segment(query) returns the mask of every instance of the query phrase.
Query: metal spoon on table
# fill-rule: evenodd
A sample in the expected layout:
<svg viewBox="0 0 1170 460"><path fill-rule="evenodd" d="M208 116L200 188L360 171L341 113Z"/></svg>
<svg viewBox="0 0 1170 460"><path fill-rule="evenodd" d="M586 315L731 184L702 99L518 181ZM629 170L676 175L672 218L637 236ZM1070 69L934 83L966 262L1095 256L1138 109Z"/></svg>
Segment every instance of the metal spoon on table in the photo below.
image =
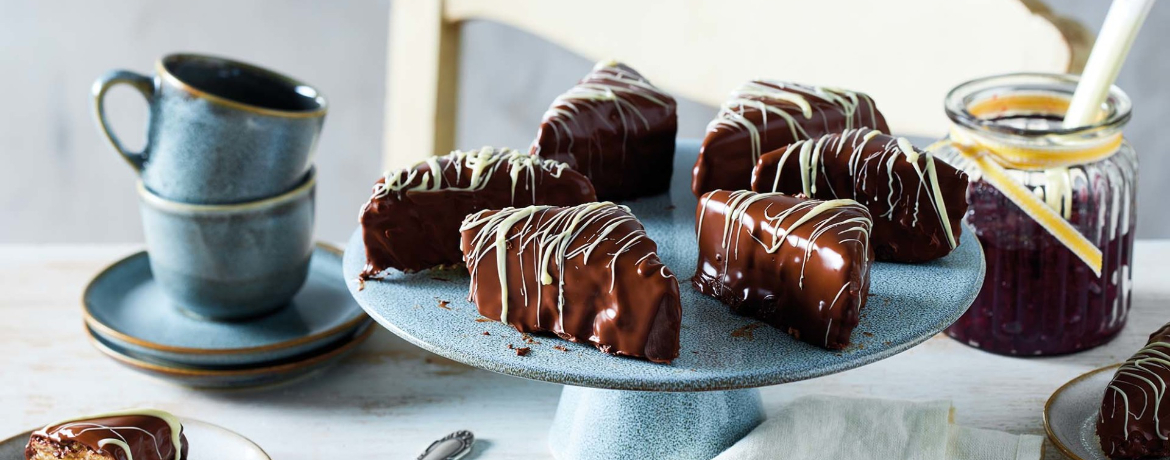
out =
<svg viewBox="0 0 1170 460"><path fill-rule="evenodd" d="M470 453L474 442L474 436L472 432L464 430L460 430L452 433L434 442L419 456L417 460L457 460L465 456Z"/></svg>

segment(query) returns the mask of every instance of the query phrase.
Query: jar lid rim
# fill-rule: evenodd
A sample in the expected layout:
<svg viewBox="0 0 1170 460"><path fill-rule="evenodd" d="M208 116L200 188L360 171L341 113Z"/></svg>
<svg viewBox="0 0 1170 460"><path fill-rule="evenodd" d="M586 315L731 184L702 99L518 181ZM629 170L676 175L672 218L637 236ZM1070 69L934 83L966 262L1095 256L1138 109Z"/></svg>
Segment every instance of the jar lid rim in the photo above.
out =
<svg viewBox="0 0 1170 460"><path fill-rule="evenodd" d="M994 75L973 79L960 84L948 92L944 104L945 112L952 122L963 127L1017 136L1034 137L1057 135L1074 135L1087 134L1124 126L1131 117L1132 103L1127 94L1115 85L1111 85L1108 95L1104 103L1108 114L1100 121L1093 124L1071 128L1060 127L1047 129L1025 128L998 123L994 120L976 116L968 110L969 104L976 95L992 89L1009 89L1023 82L1040 83L1046 82L1052 85L1051 90L1067 93L1070 97L1080 79L1080 75L1036 72L1021 72Z"/></svg>

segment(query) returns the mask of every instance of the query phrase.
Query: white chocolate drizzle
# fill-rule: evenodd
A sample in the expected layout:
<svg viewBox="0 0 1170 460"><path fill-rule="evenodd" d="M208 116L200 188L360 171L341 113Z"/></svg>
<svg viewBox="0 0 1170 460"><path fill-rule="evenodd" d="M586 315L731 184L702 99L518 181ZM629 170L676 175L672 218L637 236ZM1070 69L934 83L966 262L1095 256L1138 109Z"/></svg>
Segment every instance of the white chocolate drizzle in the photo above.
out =
<svg viewBox="0 0 1170 460"><path fill-rule="evenodd" d="M796 118L811 119L822 107L830 106L840 113L844 121L844 129L877 126L877 115L873 101L866 94L836 88L820 87L763 79L757 79L748 82L731 93L728 100L723 103L717 115L707 126L707 132L723 129L746 131L749 135L753 164L762 154L761 131L767 131L770 116L780 118L788 126L792 139L804 140L813 137ZM857 110L863 100L868 104L868 117L858 116ZM761 121L758 125L746 116L753 111L760 113ZM817 105L809 101L810 96L816 98Z"/></svg>
<svg viewBox="0 0 1170 460"><path fill-rule="evenodd" d="M781 155L772 184L772 191L777 192L788 156L795 152L799 157L799 170L803 192L806 196L815 197L818 174L825 174L823 155L830 154L836 157L848 153L848 174L855 184L852 198L859 201L858 190L864 189L868 181L871 162L884 167L888 181L886 203L888 210L879 217L895 220L894 210L902 201L906 186L899 175L895 173L895 166L901 161L911 165L919 180L911 203L904 203L905 207L913 205L912 225L917 225L919 218L919 198L925 192L946 235L947 242L952 249L957 246L945 201L940 188L934 157L931 152L920 152L905 138L892 138L885 143L879 152L865 156L865 148L869 142L883 133L874 129L863 128L847 130L839 134L824 135L814 140L803 140L790 145ZM925 169L919 162L920 157L925 160ZM835 197L837 191L830 189Z"/></svg>
<svg viewBox="0 0 1170 460"><path fill-rule="evenodd" d="M441 157L431 157L413 167L384 173L384 181L375 185L372 199L379 199L391 193L401 193L409 191L431 191L444 190L475 191L484 189L500 168L507 168L511 181L512 198L514 201L517 186L527 179L526 185L533 195L535 202L536 184L539 170L558 178L569 165L556 161L506 148L502 149L484 147L478 150L464 151L457 150ZM453 169L455 182L444 183L444 174ZM468 169L469 178L466 184L461 185L464 169ZM423 165L427 165L428 169L419 169Z"/></svg>
<svg viewBox="0 0 1170 460"><path fill-rule="evenodd" d="M565 270L572 259L579 258L582 265L588 264L595 251L607 240L618 248L613 252L606 254L605 266L609 268L610 278L609 291L614 291L619 258L640 242L649 240L643 228L627 207L608 202L594 202L567 208L556 208L548 206L531 206L523 208L507 208L498 211L486 210L467 216L459 231L478 229L465 256L465 262L470 269L472 281L468 298L473 298L477 289L476 281L480 262L494 250L501 300L500 321L507 323L509 299L507 263L509 253L520 254L521 273L523 273L524 253L530 247L534 248L533 259L537 297L536 305L540 304L541 287L553 284L552 268L557 269L557 307L563 322ZM637 230L615 236L616 229L627 223L637 224ZM519 293L523 298L524 305L529 305L528 280L524 280ZM651 251L632 263L635 267L656 254ZM664 267L659 273L665 278L674 278ZM587 234L585 230L595 225L600 226L596 231Z"/></svg>
<svg viewBox="0 0 1170 460"><path fill-rule="evenodd" d="M631 131L637 130L639 125L648 131L651 127L649 121L638 108L634 98L640 98L662 107L668 107L674 103L672 97L652 85L649 81L637 74L624 70L618 61L611 59L598 62L583 80L555 99L543 116L546 124L541 127L532 145L531 152L540 156L541 152L540 140L546 125L550 128L555 139L558 152L562 151L561 138L568 139L564 151L575 155L573 142L574 136L573 127L579 126L575 119L587 110L597 112L597 108L589 102L611 102L619 118L620 126L613 126L605 116L596 117L610 131L621 130L623 138L622 147L622 162L625 162L625 146ZM593 169L581 163L576 167L584 173ZM590 150L590 162L597 153ZM597 161L605 160L603 155Z"/></svg>
<svg viewBox="0 0 1170 460"><path fill-rule="evenodd" d="M1104 414L1104 403L1099 411L1099 420L1111 419L1119 416L1124 418L1121 430L1125 439L1129 440L1129 423L1131 419L1138 421L1147 418L1152 419L1156 436L1162 440L1170 439L1161 428L1160 408L1167 391L1167 383L1162 375L1170 375L1170 343L1158 340L1150 343L1140 350L1119 367L1106 390L1105 401L1112 399L1112 413ZM1137 401L1130 398L1140 392L1142 399ZM1119 407L1123 410L1121 414L1115 413ZM1117 446L1111 446L1112 452ZM1124 376L1129 379L1120 379ZM1133 392L1132 396L1127 390Z"/></svg>
<svg viewBox="0 0 1170 460"><path fill-rule="evenodd" d="M152 409L132 409L134 410L117 411L71 419L50 424L37 431L33 435L39 435L60 442L61 438L54 433L68 432L70 436L75 436L88 431L101 430L108 430L118 438L109 438L98 440L98 448L103 448L107 445L115 445L123 450L128 460L134 460L131 447L117 431L141 431L154 441L154 448L159 458L164 458L161 449L161 444L154 434L141 428L132 426L110 426L94 423L89 420L114 417L131 416L146 416L160 419L169 425L171 436L171 441L174 451L174 460L182 460L182 426L178 418L168 412ZM50 427L55 429L50 432Z"/></svg>
<svg viewBox="0 0 1170 460"><path fill-rule="evenodd" d="M774 254L786 246L803 250L798 286L802 291L807 263L819 246L816 241L832 230L838 242L860 245L861 254L869 256L868 244L872 221L866 208L854 200L844 199L826 200L803 200L791 207L770 214L771 203L763 210L761 222L745 221L750 206L762 200L777 196L793 198L780 193L758 193L740 190L729 192L722 215L724 219L720 245L724 259L739 258L738 248L741 237L745 233L769 254ZM702 240L703 218L711 201L712 193L704 196L697 226L697 240ZM796 229L815 220L814 228L807 239L789 238ZM832 310L852 283L845 283L827 305L828 312ZM831 317L827 322L824 337L824 346L828 346L832 323ZM858 216L839 218L840 211L851 209L858 212ZM768 242L756 236L752 226L759 229L760 234L770 238ZM724 262L721 275L726 280L729 264ZM858 289L864 291L869 277L864 277ZM820 308L827 308L822 300Z"/></svg>
<svg viewBox="0 0 1170 460"><path fill-rule="evenodd" d="M745 223L749 207L759 201L778 196L791 197L780 193L758 193L740 190L729 192L724 218L721 245L726 257L739 258L739 242L742 235L746 233L769 254L774 254L785 245L804 249L804 255L801 259L801 276L798 284L802 289L806 265L813 252L817 249L817 240L831 230L836 230L836 236L842 238L852 231L855 238L839 239L843 242L854 241L861 246L862 254L868 254L868 243L872 222L868 215L868 210L858 202L848 199L822 200L804 200L789 208L770 214L771 204L763 211L764 222L753 223L770 237L770 241L761 240L751 230L752 222ZM860 210L861 216L839 219L829 216L819 220L807 241L789 241L789 237L797 228L830 212L838 212L847 209ZM702 238L702 223L711 200L709 195L703 199L698 225L698 240ZM723 265L725 276L728 264ZM731 254L727 254L730 248L734 248Z"/></svg>

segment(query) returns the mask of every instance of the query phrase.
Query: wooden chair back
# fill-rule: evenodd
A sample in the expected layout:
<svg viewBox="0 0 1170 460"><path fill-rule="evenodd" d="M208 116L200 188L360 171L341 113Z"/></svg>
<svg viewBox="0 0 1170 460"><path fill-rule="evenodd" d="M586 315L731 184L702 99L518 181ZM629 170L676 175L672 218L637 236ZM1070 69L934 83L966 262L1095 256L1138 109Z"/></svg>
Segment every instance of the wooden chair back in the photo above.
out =
<svg viewBox="0 0 1170 460"><path fill-rule="evenodd" d="M853 89L871 94L898 134L938 137L948 125L941 106L947 90L971 78L999 73L1029 71L1078 73L1085 62L1093 37L1077 22L1056 15L1039 0L784 0L591 0L587 2L536 0L395 0L391 7L384 166L399 167L454 149L460 22L476 19L495 21L534 34L589 59L616 58L629 64L669 93L717 107L730 91L753 76ZM700 137L703 133L679 133L684 137Z"/></svg>

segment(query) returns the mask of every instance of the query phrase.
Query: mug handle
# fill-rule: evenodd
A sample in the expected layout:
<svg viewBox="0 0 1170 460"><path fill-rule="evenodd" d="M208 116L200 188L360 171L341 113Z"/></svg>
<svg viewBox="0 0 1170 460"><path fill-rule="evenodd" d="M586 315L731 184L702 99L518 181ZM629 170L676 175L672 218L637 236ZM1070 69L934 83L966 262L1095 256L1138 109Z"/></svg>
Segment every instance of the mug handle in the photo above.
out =
<svg viewBox="0 0 1170 460"><path fill-rule="evenodd" d="M124 70L112 70L98 78L93 84L92 93L95 119L100 129L115 150L139 173L143 169L149 145L139 152L131 152L126 150L119 139L112 131L107 120L104 108L104 98L109 89L118 84L127 84L139 91L149 104L153 102L155 91L153 78L133 72Z"/></svg>

